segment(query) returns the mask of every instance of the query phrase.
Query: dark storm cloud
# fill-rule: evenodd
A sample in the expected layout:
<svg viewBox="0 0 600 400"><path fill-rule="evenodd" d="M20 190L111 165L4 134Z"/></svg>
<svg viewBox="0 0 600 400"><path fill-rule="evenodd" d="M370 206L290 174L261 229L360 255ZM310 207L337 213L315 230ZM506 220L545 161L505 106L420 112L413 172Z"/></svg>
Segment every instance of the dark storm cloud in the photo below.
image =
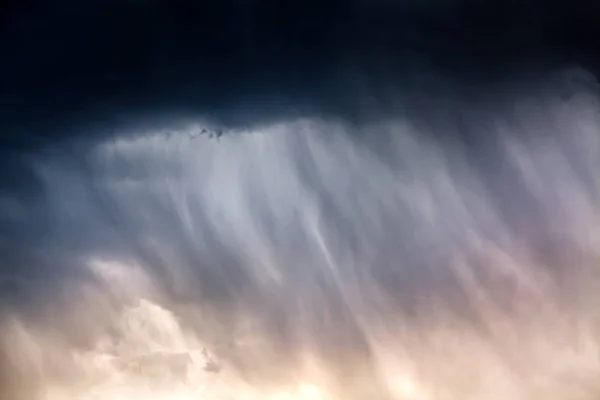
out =
<svg viewBox="0 0 600 400"><path fill-rule="evenodd" d="M0 86L2 145L17 148L28 147L72 135L91 136L94 129L103 134L125 124L203 115L224 123L249 125L293 115L323 114L355 120L395 113L399 95L412 99L402 106L416 112L428 107L446 107L445 103L432 105L432 98L468 96L476 93L489 102L505 84L504 92L518 91L523 84L532 85L557 69L572 64L594 71L597 65L595 38L599 35L600 12L593 2L496 1L436 0L421 2L404 0L396 1L321 0L317 1L236 0L216 1L110 1L25 2L7 8L2 25Z"/></svg>

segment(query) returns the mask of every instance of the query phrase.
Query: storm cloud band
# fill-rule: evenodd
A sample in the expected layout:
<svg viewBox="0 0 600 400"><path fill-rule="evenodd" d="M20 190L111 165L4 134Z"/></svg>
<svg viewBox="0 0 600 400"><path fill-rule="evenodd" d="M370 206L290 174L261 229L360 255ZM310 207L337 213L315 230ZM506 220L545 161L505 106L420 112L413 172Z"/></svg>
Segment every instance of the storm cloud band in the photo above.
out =
<svg viewBox="0 0 600 400"><path fill-rule="evenodd" d="M491 97L523 85L532 85L567 67L579 67L596 73L599 11L591 2L509 1L352 1L328 0L324 1L244 1L190 2L186 1L28 2L10 8L2 28L0 84L1 117L3 146L26 147L38 142L40 137L52 140L105 126L104 133L122 124L137 123L148 118L208 117L228 125L254 125L263 121L299 116L327 115L352 120L378 118L382 113L395 114L398 96L407 95L419 108L419 97L456 97L485 92Z"/></svg>

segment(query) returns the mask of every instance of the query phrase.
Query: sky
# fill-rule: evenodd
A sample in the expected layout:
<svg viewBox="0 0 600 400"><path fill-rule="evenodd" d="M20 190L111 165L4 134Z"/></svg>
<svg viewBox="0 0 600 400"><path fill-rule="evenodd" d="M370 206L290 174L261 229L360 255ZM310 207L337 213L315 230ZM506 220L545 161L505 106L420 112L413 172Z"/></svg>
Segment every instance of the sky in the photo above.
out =
<svg viewBox="0 0 600 400"><path fill-rule="evenodd" d="M69 355L92 346L95 338L134 299L150 299L186 321L208 347L263 337L269 350L258 345L220 357L242 360L231 369L256 379L300 365L299 356L308 350L326 365L333 398L347 398L348 385L356 398L407 398L408 389L395 387L381 349L402 349L401 332L423 333L418 369L434 371L434 333L464 324L485 333L492 344L475 351L490 357L509 336L498 321L508 321L509 331L542 346L555 339L578 344L576 326L597 339L600 328L595 325L600 209L600 124L598 112L598 49L600 7L589 2L426 0L219 1L207 2L145 0L77 1L14 1L2 10L0 28L0 321L6 328L0 346L9 361L0 363L0 392L21 399L59 400L78 397L67 391L57 397L42 397L35 391L68 378L51 375L67 365L67 357L44 352L42 336ZM511 386L506 398L561 398L564 389L519 383L515 376L504 376L473 391L483 396ZM583 389L600 368L583 349L559 357L586 358L563 373L581 375ZM559 383L563 376L533 352L523 367ZM458 380L422 372L430 383L445 386L454 398L467 398ZM483 373L480 362L503 365L498 359L465 359L463 373ZM13 334L39 344L17 346ZM33 380L29 394L20 379Z"/></svg>

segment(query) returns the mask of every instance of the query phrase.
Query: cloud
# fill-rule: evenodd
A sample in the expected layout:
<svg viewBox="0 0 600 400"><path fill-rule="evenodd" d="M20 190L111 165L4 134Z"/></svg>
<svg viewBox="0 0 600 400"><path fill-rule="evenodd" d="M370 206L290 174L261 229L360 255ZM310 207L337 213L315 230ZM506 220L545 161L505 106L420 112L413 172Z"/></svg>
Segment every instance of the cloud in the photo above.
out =
<svg viewBox="0 0 600 400"><path fill-rule="evenodd" d="M349 391L370 390L401 396L426 389L411 380L413 371L436 365L435 371L444 371L435 343L443 336L453 360L462 360L462 372L486 374L482 365L494 365L503 377L479 389L489 394L510 383L522 397L531 392L502 367L505 354L523 354L529 371L548 377L548 382L561 382L561 372L539 360L554 340L576 344L579 335L592 332L593 294L597 292L598 190L595 168L598 148L597 121L593 100L584 96L569 105L558 98L541 105L524 102L527 111L502 121L472 119L472 124L495 134L477 147L420 133L418 125L402 118L364 127L359 138L347 124L316 119L297 119L252 132L231 131L218 140L192 134L201 124L164 134L161 130L114 137L76 154L59 145L31 159L41 194L24 201L16 194L5 196L2 211L5 277L5 308L26 322L7 330L8 349L34 348L22 358L26 372L30 361L52 384L54 373L81 369L76 362L89 363L90 379L103 379L103 368L94 361L111 354L105 368L126 382L103 381L106 392L148 387L120 369L120 356L134 350L128 342L103 348L113 329L141 329L141 348L174 323L191 330L200 342L226 359L226 371L245 382L271 382L288 379L275 373L300 374L307 356L316 357L318 374L340 399ZM460 378L425 377L427 390L442 384L460 398ZM581 363L570 371L582 379L598 370L596 363ZM564 350L573 362L589 356L582 349ZM409 347L414 337L427 338L420 346ZM496 352L498 346L511 346L519 352ZM142 315L129 312L139 300ZM465 348L478 356L464 361ZM565 315L579 322L566 328ZM357 374L356 382L346 383L348 374ZM181 383L166 382L167 392ZM529 130L529 136L518 135L519 128ZM74 386L58 387L68 395ZM489 332L491 339L482 339L479 332ZM526 337L517 345L511 337ZM543 111L544 119L532 117Z"/></svg>
<svg viewBox="0 0 600 400"><path fill-rule="evenodd" d="M497 93L518 90L518 85L531 85L566 66L578 65L595 73L595 10L581 5L532 2L505 2L429 1L374 2L329 0L324 2L230 1L215 3L149 1L145 2L61 2L59 6L39 4L14 8L3 29L5 39L0 48L4 61L1 72L3 147L35 147L49 141L75 135L104 135L125 124L206 117L231 126L254 125L290 117L326 115L351 120L376 119L407 106L407 97L415 108L430 105L431 98L467 96L471 93L487 92L486 100L493 100Z"/></svg>
<svg viewBox="0 0 600 400"><path fill-rule="evenodd" d="M127 308L120 291L151 281L157 285L143 294L196 328L204 342L262 338L273 352L271 365L295 364L305 348L318 355L344 387L351 372L375 388L403 380L391 374L400 360L384 356L385 349L404 349L402 328L431 338L423 351L432 351L437 333L451 339L456 325L482 328L499 340L530 334L534 343L548 343L544 327L562 325L566 314L591 333L598 254L598 97L592 41L592 12L568 12L557 6L490 2L486 8L469 2L439 1L421 2L309 2L292 3L244 2L74 2L14 9L0 49L6 62L1 66L0 274L1 316L14 314L27 332L63 332L67 346L87 346L65 332L83 318L95 327L96 308ZM113 265L140 268L140 275L120 275L117 284L106 284L90 266ZM531 371L543 371L550 365L527 353ZM420 385L408 383L381 391L410 392ZM203 331L197 315L218 319L207 325L217 333ZM465 361L464 371L488 371L475 362ZM487 356L500 345L493 342L477 349ZM0 364L2 387L11 370ZM567 330L567 342L576 343L578 332ZM201 131L225 132L212 140ZM538 323L532 334L522 319ZM245 369L263 373L254 363Z"/></svg>

